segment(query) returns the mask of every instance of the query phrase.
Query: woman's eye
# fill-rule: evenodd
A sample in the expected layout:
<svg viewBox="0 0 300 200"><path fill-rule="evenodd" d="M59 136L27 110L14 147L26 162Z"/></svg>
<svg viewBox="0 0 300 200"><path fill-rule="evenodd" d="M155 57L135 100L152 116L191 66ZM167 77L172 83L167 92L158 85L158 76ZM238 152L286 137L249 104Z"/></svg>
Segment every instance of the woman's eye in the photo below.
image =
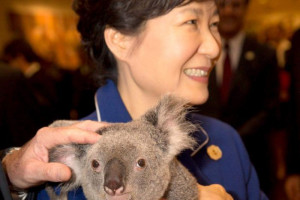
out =
<svg viewBox="0 0 300 200"><path fill-rule="evenodd" d="M146 166L146 162L145 159L139 159L136 164L137 167L140 168L144 168Z"/></svg>
<svg viewBox="0 0 300 200"><path fill-rule="evenodd" d="M187 21L187 24L196 25L197 24L197 20L195 19Z"/></svg>
<svg viewBox="0 0 300 200"><path fill-rule="evenodd" d="M213 28L218 28L219 24L219 21L216 22L212 23L211 23L210 27Z"/></svg>

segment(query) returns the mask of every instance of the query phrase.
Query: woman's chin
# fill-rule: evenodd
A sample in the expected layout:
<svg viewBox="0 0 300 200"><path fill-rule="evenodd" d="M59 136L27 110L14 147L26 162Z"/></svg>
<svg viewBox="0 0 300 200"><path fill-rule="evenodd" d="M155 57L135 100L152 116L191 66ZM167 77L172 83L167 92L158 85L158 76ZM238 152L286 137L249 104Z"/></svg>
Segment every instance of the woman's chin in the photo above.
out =
<svg viewBox="0 0 300 200"><path fill-rule="evenodd" d="M193 90L193 89L188 88L184 90L180 90L170 93L176 96L184 99L190 103L192 105L199 105L203 104L207 101L209 96L209 92L207 88L207 87L203 88L200 88L202 89L197 88Z"/></svg>
<svg viewBox="0 0 300 200"><path fill-rule="evenodd" d="M209 98L205 98L205 99L198 100L194 100L190 101L190 104L193 105L200 105L204 104L207 100Z"/></svg>
<svg viewBox="0 0 300 200"><path fill-rule="evenodd" d="M200 94L198 94L196 93L191 95L191 96L187 98L188 97L184 98L187 99L190 103L192 105L201 105L205 103L208 99L208 92L204 92Z"/></svg>

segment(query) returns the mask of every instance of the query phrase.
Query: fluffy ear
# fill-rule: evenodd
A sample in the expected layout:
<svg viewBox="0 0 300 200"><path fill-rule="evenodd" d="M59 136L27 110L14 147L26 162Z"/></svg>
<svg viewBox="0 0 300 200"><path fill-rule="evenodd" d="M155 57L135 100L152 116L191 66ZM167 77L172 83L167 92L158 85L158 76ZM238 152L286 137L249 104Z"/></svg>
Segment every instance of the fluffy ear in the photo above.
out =
<svg viewBox="0 0 300 200"><path fill-rule="evenodd" d="M83 166L82 165L82 161L84 158L86 154L87 148L91 145L89 144L84 144L86 145L78 144L69 144L67 145L60 145L50 149L49 154L49 162L57 162L62 163L70 167L72 171L72 176L70 180L61 184L60 187L61 187L61 191L64 192L74 189L81 185L82 174L82 170Z"/></svg>
<svg viewBox="0 0 300 200"><path fill-rule="evenodd" d="M62 163L70 167L72 171L72 175L70 180L66 182L60 183L61 193L65 193L80 186L81 185L82 167L83 169L82 163L82 159L85 157L86 153L88 147L92 145L88 144L67 144L65 145L59 145L49 150L49 162L57 162ZM73 124L79 122L75 120L58 120L53 122L53 123L48 126L53 127L60 127L69 126ZM52 195L54 195L55 199L57 198L53 192L52 191ZM48 194L50 190L51 191L48 186Z"/></svg>
<svg viewBox="0 0 300 200"><path fill-rule="evenodd" d="M151 137L157 141L157 143L162 150L166 151L169 157L172 158L178 154L185 149L191 148L195 145L195 140L188 134L196 131L197 127L186 119L186 115L188 111L189 107L186 101L171 95L167 95L163 97L155 108L147 112L142 118L147 121L154 125L159 131L156 132L157 135Z"/></svg>

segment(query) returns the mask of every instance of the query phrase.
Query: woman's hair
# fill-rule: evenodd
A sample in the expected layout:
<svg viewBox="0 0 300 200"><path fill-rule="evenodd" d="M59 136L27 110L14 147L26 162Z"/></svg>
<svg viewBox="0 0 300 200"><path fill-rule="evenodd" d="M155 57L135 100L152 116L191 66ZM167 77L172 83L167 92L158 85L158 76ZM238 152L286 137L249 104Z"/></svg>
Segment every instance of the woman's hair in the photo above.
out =
<svg viewBox="0 0 300 200"><path fill-rule="evenodd" d="M166 14L174 8L188 2L184 0L74 0L73 6L74 11L79 15L78 30L80 32L83 45L91 59L94 61L99 72L101 84L103 84L107 78L117 81L117 70L116 61L113 55L108 48L104 39L104 31L107 26L111 27L127 35L133 35L139 33L142 29L147 20ZM201 2L205 0L197 0Z"/></svg>

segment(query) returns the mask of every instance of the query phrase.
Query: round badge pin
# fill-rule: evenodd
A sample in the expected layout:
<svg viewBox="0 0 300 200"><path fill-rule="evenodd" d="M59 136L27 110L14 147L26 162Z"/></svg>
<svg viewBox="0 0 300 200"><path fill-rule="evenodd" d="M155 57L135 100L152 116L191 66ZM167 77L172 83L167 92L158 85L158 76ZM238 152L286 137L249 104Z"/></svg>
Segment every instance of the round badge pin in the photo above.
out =
<svg viewBox="0 0 300 200"><path fill-rule="evenodd" d="M222 152L220 148L218 146L214 145L210 145L207 149L207 153L209 157L213 160L218 160L222 158Z"/></svg>

